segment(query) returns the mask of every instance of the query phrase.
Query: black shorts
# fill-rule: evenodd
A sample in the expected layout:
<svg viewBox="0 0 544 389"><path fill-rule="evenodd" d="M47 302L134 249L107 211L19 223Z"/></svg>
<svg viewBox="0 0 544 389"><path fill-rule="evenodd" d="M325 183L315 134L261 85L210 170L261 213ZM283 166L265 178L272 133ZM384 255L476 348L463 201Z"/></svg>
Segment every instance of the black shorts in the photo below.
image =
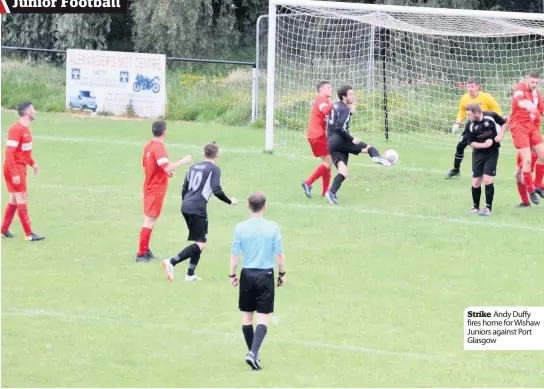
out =
<svg viewBox="0 0 544 389"><path fill-rule="evenodd" d="M472 174L473 178L482 177L480 176L486 175L494 177L496 174L497 167L499 154L499 149L495 150L487 150L483 152L474 150L472 154Z"/></svg>
<svg viewBox="0 0 544 389"><path fill-rule="evenodd" d="M354 144L351 142L337 140L329 143L329 149L333 163L338 169L338 163L343 162L347 166L348 164L349 154L359 155L368 145L362 141L358 144Z"/></svg>
<svg viewBox="0 0 544 389"><path fill-rule="evenodd" d="M186 212L182 212L183 217L184 216L189 232L187 240L196 242L205 243L207 242L208 230L208 221L207 217L185 213Z"/></svg>
<svg viewBox="0 0 544 389"><path fill-rule="evenodd" d="M243 312L256 312L266 314L273 313L274 309L275 285L274 273L273 269L255 269L243 268L241 272L239 284L239 309Z"/></svg>

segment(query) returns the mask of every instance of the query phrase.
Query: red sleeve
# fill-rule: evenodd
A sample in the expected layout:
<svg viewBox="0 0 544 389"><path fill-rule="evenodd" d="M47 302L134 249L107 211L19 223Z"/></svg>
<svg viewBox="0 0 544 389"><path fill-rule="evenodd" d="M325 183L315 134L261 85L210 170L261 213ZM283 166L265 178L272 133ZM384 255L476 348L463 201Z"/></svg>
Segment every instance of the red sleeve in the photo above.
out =
<svg viewBox="0 0 544 389"><path fill-rule="evenodd" d="M168 166L169 162L168 157L168 155L164 146L165 145L161 145L155 149L154 152L155 159L157 163L158 166L164 169Z"/></svg>
<svg viewBox="0 0 544 389"><path fill-rule="evenodd" d="M15 163L15 153L18 148L20 144L21 138L20 130L16 127L10 127L6 144L6 152L5 165L12 176L18 174L14 170L16 166Z"/></svg>
<svg viewBox="0 0 544 389"><path fill-rule="evenodd" d="M33 166L35 163L35 162L32 156L32 150L30 150L29 152L28 150L27 159L27 163L29 166Z"/></svg>
<svg viewBox="0 0 544 389"><path fill-rule="evenodd" d="M538 111L542 114L540 115L544 116L544 98L542 94L542 92L538 91Z"/></svg>
<svg viewBox="0 0 544 389"><path fill-rule="evenodd" d="M516 86L513 91L512 99L516 104L516 106L519 102L520 101L525 99L525 93L522 87L520 86Z"/></svg>
<svg viewBox="0 0 544 389"><path fill-rule="evenodd" d="M318 110L325 116L327 116L329 114L332 109L333 105L327 98L324 98L319 101Z"/></svg>

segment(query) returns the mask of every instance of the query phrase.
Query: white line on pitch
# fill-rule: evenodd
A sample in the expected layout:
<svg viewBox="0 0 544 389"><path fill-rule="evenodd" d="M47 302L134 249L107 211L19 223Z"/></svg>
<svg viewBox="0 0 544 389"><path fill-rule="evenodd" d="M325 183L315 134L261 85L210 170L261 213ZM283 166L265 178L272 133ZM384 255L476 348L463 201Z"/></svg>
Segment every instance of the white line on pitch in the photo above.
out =
<svg viewBox="0 0 544 389"><path fill-rule="evenodd" d="M8 307L1 315L14 315L26 317L49 317L74 321L81 321L89 323L94 322L105 324L129 326L156 328L172 330L178 330L194 334L214 335L225 339L226 337L238 341L242 337L237 333L203 329L201 330L195 330L172 324L162 324L143 322L140 320L135 320L93 315L78 314L31 308ZM466 361L434 355L419 353L393 351L357 346L353 346L306 341L284 339L271 336L266 342L283 343L302 346L314 349L325 349L343 351L403 358L417 360L424 360L443 363L453 365L472 365L471 361ZM544 371L530 369L520 366L489 363L486 367L496 369L503 369L540 375L544 375Z"/></svg>
<svg viewBox="0 0 544 389"><path fill-rule="evenodd" d="M75 143L94 143L113 144L118 145L143 147L144 143L136 141L120 140L113 140L101 138L62 137L61 136L39 135L33 135L33 138L46 141L53 141ZM395 166L394 169L409 171L438 174L444 174L444 171L436 169L405 166L401 164ZM239 148L221 147L222 150L226 152L242 154L261 154L263 153L262 149L250 148ZM170 149L178 148L202 150L202 145L188 144L173 142L166 145ZM308 160L315 160L317 159L306 156L297 156L279 151L275 152L278 156L292 158ZM350 165L379 168L384 168L380 165L357 162L351 162ZM365 158L365 156L361 156L360 158Z"/></svg>
<svg viewBox="0 0 544 389"><path fill-rule="evenodd" d="M103 143L136 146L142 147L144 143L136 141L111 139L92 137L71 137L42 134L35 134L32 138L48 141L55 141L78 143ZM417 139L415 142L417 143L417 147L422 147L439 151L449 150L454 154L456 145L448 143L440 143L441 147L437 147L439 144L427 142L421 139ZM260 153L264 150L254 147L249 147L247 148L222 148L223 150L235 153ZM171 142L168 147L176 147L195 148L202 149L202 145L187 144L176 142ZM516 151L510 147L503 147L501 150L501 154L516 155ZM398 143L392 143L387 146L384 145L384 149L392 146L398 147L402 147L402 143L396 142ZM287 156L293 154L284 153L279 146L274 152L280 155L284 154ZM316 159L310 157L304 156L292 155L298 158L303 157L301 158ZM471 153L471 149L469 147L466 154Z"/></svg>
<svg viewBox="0 0 544 389"><path fill-rule="evenodd" d="M497 222L488 219L477 221L472 218L468 219L462 218L454 218L441 215L427 215L411 214L400 211L387 211L376 209L353 207L334 206L330 205L289 203L273 201L267 202L272 205L277 205L285 207L304 209L323 209L341 212L347 212L363 214L369 214L390 217L398 217L440 222L453 224L478 225L498 228L544 232L544 227L530 225L516 224ZM124 192L117 187L90 188L86 187L49 184L39 184L40 187L45 188L78 191L82 191L90 193L114 193L119 196L130 197L141 197L142 193L128 193ZM169 199L182 200L178 196L168 196Z"/></svg>

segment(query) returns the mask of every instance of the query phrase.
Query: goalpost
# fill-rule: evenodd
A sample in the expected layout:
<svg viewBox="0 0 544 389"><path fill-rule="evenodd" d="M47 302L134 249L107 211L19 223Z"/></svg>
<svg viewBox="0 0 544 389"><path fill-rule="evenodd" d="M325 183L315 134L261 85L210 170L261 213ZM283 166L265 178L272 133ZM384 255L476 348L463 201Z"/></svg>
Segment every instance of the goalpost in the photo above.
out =
<svg viewBox="0 0 544 389"><path fill-rule="evenodd" d="M544 74L544 14L538 14L377 5L304 0L269 0L266 108L266 150L280 150L295 155L307 148L305 132L311 106L316 94L315 84L322 80L332 81L335 90L342 84L351 84L356 94L358 109L351 122L351 131L364 139L401 141L436 148L451 148L455 141L447 133L455 122L459 101L467 78L475 77L482 85L482 90L492 93L499 102L505 115L510 112L510 95L513 85L533 69Z"/></svg>

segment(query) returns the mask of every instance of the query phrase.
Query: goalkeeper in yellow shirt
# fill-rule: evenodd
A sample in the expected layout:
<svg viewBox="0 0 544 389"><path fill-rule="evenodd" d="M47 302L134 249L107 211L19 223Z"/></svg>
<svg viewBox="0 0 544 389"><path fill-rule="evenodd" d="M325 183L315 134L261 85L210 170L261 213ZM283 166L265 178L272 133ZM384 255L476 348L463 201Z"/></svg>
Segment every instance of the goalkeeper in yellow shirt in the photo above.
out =
<svg viewBox="0 0 544 389"><path fill-rule="evenodd" d="M455 123L452 128L452 133L457 133L463 120L466 118L466 106L470 104L480 104L482 111L492 111L502 116L502 111L500 106L492 95L488 93L480 91L480 84L475 78L469 78L466 83L466 88L467 92L460 98L458 114ZM468 146L466 133L463 133L457 146L454 161L454 167L446 174L445 178L449 179L460 175L460 168L464 155L464 149Z"/></svg>

